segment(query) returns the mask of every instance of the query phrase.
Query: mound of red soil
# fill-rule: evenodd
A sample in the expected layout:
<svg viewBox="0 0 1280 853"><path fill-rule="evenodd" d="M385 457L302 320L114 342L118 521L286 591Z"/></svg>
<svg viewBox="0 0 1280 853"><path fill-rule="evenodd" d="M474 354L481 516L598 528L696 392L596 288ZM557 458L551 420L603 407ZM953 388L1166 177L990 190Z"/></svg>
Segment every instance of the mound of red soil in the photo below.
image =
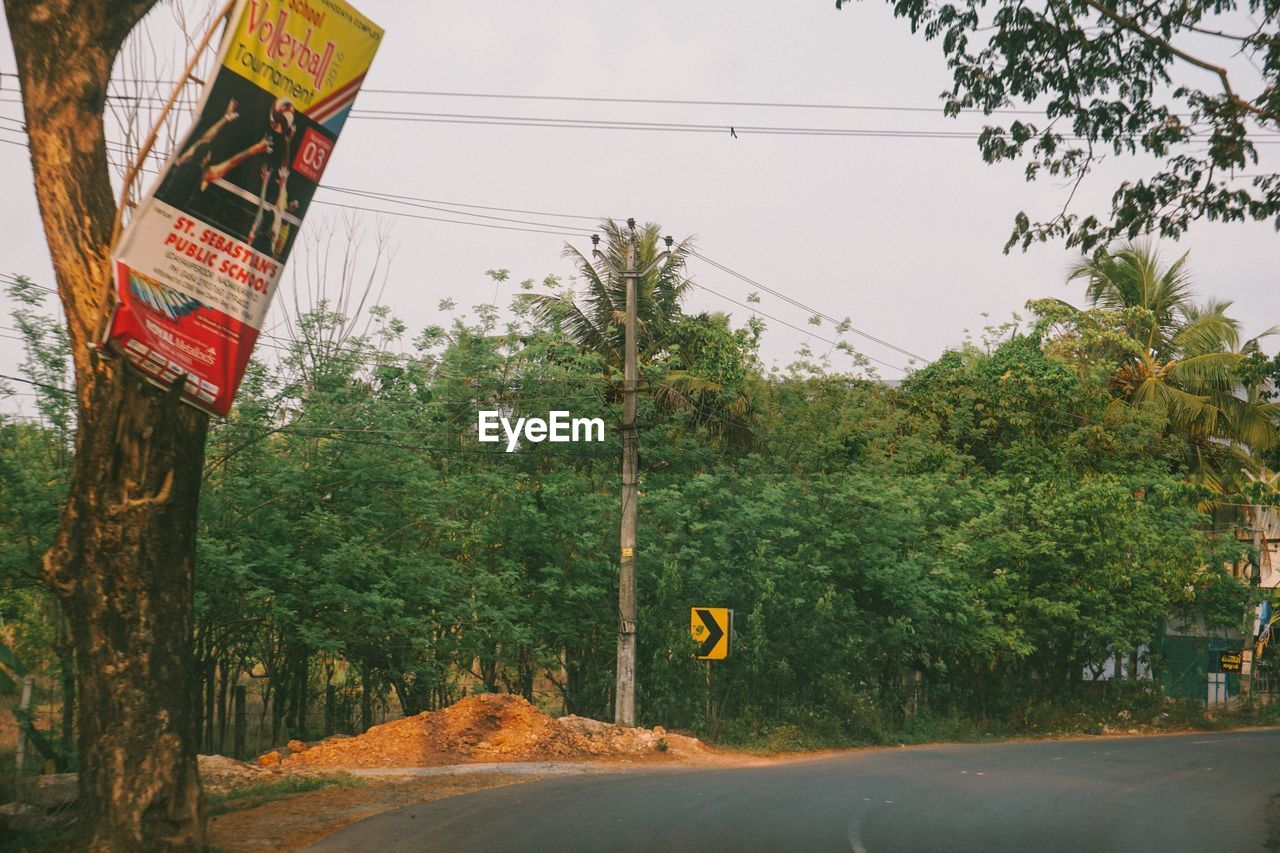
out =
<svg viewBox="0 0 1280 853"><path fill-rule="evenodd" d="M685 757L703 748L698 740L644 729L626 729L575 716L553 720L520 696L501 694L485 694L468 697L443 710L425 713L375 726L359 737L333 737L308 748L291 742L289 754L269 753L258 760L263 764L279 764L288 769L332 767L408 767L480 762L654 756Z"/></svg>
<svg viewBox="0 0 1280 853"><path fill-rule="evenodd" d="M628 728L574 715L559 718L558 723L573 729L590 739L590 748L593 755L608 757L634 757L658 754L671 758L685 759L706 754L706 747L696 738L668 733L661 727L647 729L639 727Z"/></svg>

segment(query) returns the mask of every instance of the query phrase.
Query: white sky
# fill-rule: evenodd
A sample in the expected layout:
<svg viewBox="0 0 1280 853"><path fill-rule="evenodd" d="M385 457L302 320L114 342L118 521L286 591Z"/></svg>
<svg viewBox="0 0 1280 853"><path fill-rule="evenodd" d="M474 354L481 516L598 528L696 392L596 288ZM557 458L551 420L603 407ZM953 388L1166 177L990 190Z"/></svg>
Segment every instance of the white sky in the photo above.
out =
<svg viewBox="0 0 1280 853"><path fill-rule="evenodd" d="M356 107L451 113L723 124L724 133L697 134L349 120L323 183L478 205L656 221L677 237L696 233L703 253L775 289L930 359L988 321L1006 319L1029 299L1048 295L1079 302L1083 288L1063 283L1071 256L1055 244L1002 255L1015 213L1049 217L1067 197L1060 183L1024 184L1019 164L984 165L973 140L730 136L728 126L757 125L951 131L980 128L981 120L951 121L938 114L545 102L364 94ZM642 4L501 0L479 3L360 0L355 4L388 33L365 87L484 93L799 102L934 107L949 81L938 47L910 34L883 3L860 3L837 13L831 0L781 3L776 0L659 0ZM450 297L463 307L491 300L494 290L483 271L507 266L513 280L567 272L562 237L403 219L390 220L397 251L384 299L414 331L441 318L436 303ZM1188 250L1201 294L1232 299L1248 333L1280 321L1280 240L1268 224L1198 225L1179 243L1163 245L1169 257ZM0 208L0 273L24 273L45 284L53 283L24 148L4 143L0 149L5 203ZM1148 174L1143 163L1113 163L1089 179L1077 199L1077 210L1101 212L1119 179ZM697 261L689 267L694 280L742 302L751 287ZM769 321L765 359L785 364L805 336ZM685 309L727 310L740 325L749 312L695 290ZM766 295L758 309L804 327L806 313ZM0 328L0 372L14 373L20 351ZM904 356L852 336L866 354L902 366ZM7 28L0 20L0 71L15 71ZM11 77L5 77L0 116L19 118ZM334 212L315 204L308 225ZM0 326L10 326L7 301L0 297ZM582 226L588 222L495 214ZM351 201L323 190L316 199ZM304 260L296 250L290 266L299 270ZM419 209L422 215L463 217Z"/></svg>

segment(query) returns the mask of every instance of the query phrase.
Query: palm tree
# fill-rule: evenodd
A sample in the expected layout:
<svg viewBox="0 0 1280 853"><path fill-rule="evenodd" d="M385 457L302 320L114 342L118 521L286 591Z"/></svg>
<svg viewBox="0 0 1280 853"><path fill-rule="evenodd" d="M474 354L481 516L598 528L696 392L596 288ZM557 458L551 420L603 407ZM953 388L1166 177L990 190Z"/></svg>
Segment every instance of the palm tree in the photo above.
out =
<svg viewBox="0 0 1280 853"><path fill-rule="evenodd" d="M626 285L624 279L614 271L626 268L629 246L634 246L634 267L645 270L665 248L669 257L637 282L637 357L644 376L646 364L651 368L646 385L663 409L694 412L695 422L734 444L750 444L752 413L749 398L737 387L727 400L721 398L726 387L720 378L699 370L686 358L695 347L700 328L705 331L728 326L722 315L685 315L679 304L693 284L685 275L685 265L694 248L693 238L685 238L668 248L662 245L659 225L652 223L636 228L607 219L601 224L604 261L594 260L567 243L563 255L571 259L586 286L578 302L572 293L532 294L525 297L538 318L558 324L575 344L602 357L607 380L614 394L620 397L623 360ZM661 364L661 372L655 379L652 368Z"/></svg>
<svg viewBox="0 0 1280 853"><path fill-rule="evenodd" d="M1166 267L1151 243L1129 243L1114 251L1103 250L1073 267L1067 280L1084 279L1090 306L1117 312L1122 321L1127 346L1109 354L1120 362L1112 377L1113 392L1131 404L1158 407L1173 431L1186 439L1192 470L1208 485L1219 489L1239 465L1225 465L1223 460L1233 457L1246 464L1253 453L1267 450L1277 443L1277 406L1263 399L1256 388L1242 386L1237 377L1240 361L1259 349L1259 338L1275 333L1274 327L1247 341L1241 341L1239 322L1227 315L1231 301L1211 300L1199 306L1194 301L1186 253Z"/></svg>
<svg viewBox="0 0 1280 853"><path fill-rule="evenodd" d="M648 223L637 231L612 220L602 222L605 262L592 260L571 244L566 244L563 256L570 258L587 286L580 305L570 293L529 295L528 299L538 317L558 323L575 343L602 356L609 367L621 370L622 365L626 290L624 279L613 271L626 268L629 246L635 246L635 267L644 270L662 251L659 225ZM637 350L641 360L661 349L681 314L679 302L692 284L684 275L685 262L693 250L692 238L688 238L672 246L665 261L637 282Z"/></svg>

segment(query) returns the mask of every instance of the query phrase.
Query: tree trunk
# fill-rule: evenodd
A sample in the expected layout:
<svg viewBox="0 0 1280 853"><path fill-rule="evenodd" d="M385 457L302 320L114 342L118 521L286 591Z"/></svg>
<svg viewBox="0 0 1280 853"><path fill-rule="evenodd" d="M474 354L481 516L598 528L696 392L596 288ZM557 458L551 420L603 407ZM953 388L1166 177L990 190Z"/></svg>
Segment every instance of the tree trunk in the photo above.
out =
<svg viewBox="0 0 1280 853"><path fill-rule="evenodd" d="M290 714L286 718L286 728L291 739L307 740L306 724L309 701L308 696L308 684L309 652L304 646L298 646L293 672L291 706Z"/></svg>
<svg viewBox="0 0 1280 853"><path fill-rule="evenodd" d="M178 401L178 387L166 394L151 387L132 368L102 360L123 375L117 383L98 383L108 404L82 414L81 436L63 528L46 561L72 625L79 678L80 797L90 850L183 849L202 843L202 814L195 756L198 748L197 716L193 707L192 596L196 511L206 419ZM107 411L113 424L92 422Z"/></svg>
<svg viewBox="0 0 1280 853"><path fill-rule="evenodd" d="M261 703L259 714L259 723L256 740L255 752L261 753L267 745L274 746L277 742L273 736L272 740L268 743L264 743L264 737L267 730L266 722L269 706L273 708L269 680L261 695Z"/></svg>
<svg viewBox="0 0 1280 853"><path fill-rule="evenodd" d="M285 678L282 673L279 683L269 684L272 723L270 744L274 746L281 742L281 734L284 718L287 695L285 688ZM276 677L273 673L271 681L276 682Z"/></svg>
<svg viewBox="0 0 1280 853"><path fill-rule="evenodd" d="M373 703L372 691L370 681L369 671L366 669L361 675L360 723L356 731L357 734L362 734L371 727Z"/></svg>
<svg viewBox="0 0 1280 853"><path fill-rule="evenodd" d="M74 653L65 616L59 612L57 616L57 631L54 647L58 662L61 690L61 700L62 708L60 724L59 771L64 772L71 769L70 762L75 752L75 735L76 679L74 659Z"/></svg>
<svg viewBox="0 0 1280 853"><path fill-rule="evenodd" d="M393 686L400 701L402 713L407 717L416 715L426 710L431 703L434 691L435 685L426 683L424 679L419 678L411 680L403 678L396 678L393 682Z"/></svg>
<svg viewBox="0 0 1280 853"><path fill-rule="evenodd" d="M225 755L225 743L228 726L228 697L230 682L234 671L229 661L225 658L219 662L219 670L220 674L218 700L218 717L217 752Z"/></svg>
<svg viewBox="0 0 1280 853"><path fill-rule="evenodd" d="M204 658L204 635L202 631L195 636L193 643L193 660L190 672L191 683L190 687L192 707L192 723L197 739L197 752L199 748L203 730L204 684L203 676L204 668L202 662Z"/></svg>
<svg viewBox="0 0 1280 853"><path fill-rule="evenodd" d="M216 686L216 658L214 652L207 652L207 657L203 660L204 676L204 683L203 744L202 751L212 753L214 748ZM201 730L198 724L197 731Z"/></svg>
<svg viewBox="0 0 1280 853"><path fill-rule="evenodd" d="M234 736L233 757L237 760L245 761L245 753L247 729L246 706L246 686L237 684L234 688Z"/></svg>
<svg viewBox="0 0 1280 853"><path fill-rule="evenodd" d="M200 848L203 832L192 699L192 589L196 514L208 417L180 403L177 389L167 392L152 387L120 359L100 354L91 346L109 311L110 278L109 259L115 200L108 173L102 118L110 70L125 37L156 0L4 0L20 81L37 197L69 332L76 377L77 415L76 456L60 530L45 559L44 574L68 616L79 677L80 841L94 851Z"/></svg>

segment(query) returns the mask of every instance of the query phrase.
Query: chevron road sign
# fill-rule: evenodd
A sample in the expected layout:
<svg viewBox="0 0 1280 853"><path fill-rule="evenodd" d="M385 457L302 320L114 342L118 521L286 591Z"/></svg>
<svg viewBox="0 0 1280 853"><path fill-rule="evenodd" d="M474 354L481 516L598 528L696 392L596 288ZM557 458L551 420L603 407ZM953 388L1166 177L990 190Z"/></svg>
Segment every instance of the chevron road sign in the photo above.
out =
<svg viewBox="0 0 1280 853"><path fill-rule="evenodd" d="M732 629L732 610L725 608L703 607L691 607L691 636L699 645L695 655L698 659L709 660L721 660L727 658L730 648Z"/></svg>

